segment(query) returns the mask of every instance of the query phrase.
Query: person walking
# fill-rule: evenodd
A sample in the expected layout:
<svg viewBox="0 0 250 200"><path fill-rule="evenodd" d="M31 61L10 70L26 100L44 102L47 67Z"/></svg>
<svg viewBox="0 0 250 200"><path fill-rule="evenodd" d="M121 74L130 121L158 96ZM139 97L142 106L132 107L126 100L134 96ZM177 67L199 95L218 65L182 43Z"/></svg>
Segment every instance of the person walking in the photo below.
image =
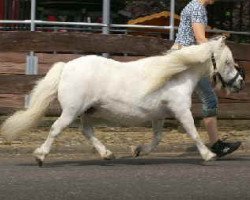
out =
<svg viewBox="0 0 250 200"><path fill-rule="evenodd" d="M181 18L176 39L174 44L170 50L177 50L183 47L196 44L200 44L208 41L205 34L205 30L208 22L206 6L213 4L216 0L192 0L184 8L181 13ZM218 135L217 122L218 99L211 85L209 77L204 77L199 81L195 91L198 95L202 103L203 119L209 138L211 145L211 151L215 153L217 157L221 157L231 153L238 149L242 143L238 141L236 142L226 142L221 140Z"/></svg>

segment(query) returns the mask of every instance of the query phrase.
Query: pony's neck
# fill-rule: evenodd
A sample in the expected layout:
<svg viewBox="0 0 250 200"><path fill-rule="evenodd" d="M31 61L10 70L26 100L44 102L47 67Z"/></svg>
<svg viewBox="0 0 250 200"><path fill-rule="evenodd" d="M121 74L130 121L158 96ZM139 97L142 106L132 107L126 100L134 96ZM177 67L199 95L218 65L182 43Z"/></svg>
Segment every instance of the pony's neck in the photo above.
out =
<svg viewBox="0 0 250 200"><path fill-rule="evenodd" d="M208 76L208 72L210 71L209 66L204 64L204 66L199 66L192 68L187 69L189 70L184 71L178 75L177 75L176 79L174 78L173 77L173 81L177 80L182 87L186 89L182 89L186 92L184 93L189 93L191 96L194 91L197 85L202 78L206 77L211 78L209 77Z"/></svg>

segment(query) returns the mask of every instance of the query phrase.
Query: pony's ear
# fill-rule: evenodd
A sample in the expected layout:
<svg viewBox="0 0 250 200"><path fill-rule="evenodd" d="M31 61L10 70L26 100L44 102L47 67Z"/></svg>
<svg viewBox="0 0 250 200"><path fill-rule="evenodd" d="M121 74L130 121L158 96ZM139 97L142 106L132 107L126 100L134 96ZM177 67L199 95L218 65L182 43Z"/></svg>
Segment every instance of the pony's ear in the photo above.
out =
<svg viewBox="0 0 250 200"><path fill-rule="evenodd" d="M226 36L222 35L221 35L214 37L209 40L214 42L214 47L213 45L212 51L214 51L225 47L226 46L225 39L226 41Z"/></svg>
<svg viewBox="0 0 250 200"><path fill-rule="evenodd" d="M221 42L224 42L224 44L227 38L225 35L222 35L220 38Z"/></svg>
<svg viewBox="0 0 250 200"><path fill-rule="evenodd" d="M225 46L225 42L227 38L227 35L225 34L221 34L223 35L218 35L212 38L211 39L211 40L218 41L218 44L221 46Z"/></svg>
<svg viewBox="0 0 250 200"><path fill-rule="evenodd" d="M226 41L227 37L224 35L222 35L218 40L221 47L224 47L226 45Z"/></svg>
<svg viewBox="0 0 250 200"><path fill-rule="evenodd" d="M226 40L229 36L226 34L222 34L222 39L224 42L224 44Z"/></svg>

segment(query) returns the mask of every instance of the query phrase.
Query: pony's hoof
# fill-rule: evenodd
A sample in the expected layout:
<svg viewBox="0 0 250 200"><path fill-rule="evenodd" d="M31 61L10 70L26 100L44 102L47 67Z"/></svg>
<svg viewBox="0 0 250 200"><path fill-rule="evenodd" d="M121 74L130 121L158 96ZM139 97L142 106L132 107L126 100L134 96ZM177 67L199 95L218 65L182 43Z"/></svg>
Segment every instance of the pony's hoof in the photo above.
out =
<svg viewBox="0 0 250 200"><path fill-rule="evenodd" d="M41 148L37 148L33 153L33 157L34 156L37 163L40 168L42 166L44 161L47 154L43 152Z"/></svg>
<svg viewBox="0 0 250 200"><path fill-rule="evenodd" d="M217 159L217 157L212 157L211 159L207 160L203 160L201 163L201 165L206 166L214 166L216 162L215 162Z"/></svg>
<svg viewBox="0 0 250 200"><path fill-rule="evenodd" d="M35 158L36 161L39 167L42 167L43 165L43 161L41 159L37 158Z"/></svg>
<svg viewBox="0 0 250 200"><path fill-rule="evenodd" d="M211 152L210 152L206 154L204 158L204 162L208 162L215 161L217 159L217 155Z"/></svg>
<svg viewBox="0 0 250 200"><path fill-rule="evenodd" d="M107 150L105 155L101 157L105 160L114 160L115 158L115 156L111 151Z"/></svg>
<svg viewBox="0 0 250 200"><path fill-rule="evenodd" d="M138 146L132 146L131 148L131 152L133 157L137 157L140 156L141 150L142 149L140 145Z"/></svg>

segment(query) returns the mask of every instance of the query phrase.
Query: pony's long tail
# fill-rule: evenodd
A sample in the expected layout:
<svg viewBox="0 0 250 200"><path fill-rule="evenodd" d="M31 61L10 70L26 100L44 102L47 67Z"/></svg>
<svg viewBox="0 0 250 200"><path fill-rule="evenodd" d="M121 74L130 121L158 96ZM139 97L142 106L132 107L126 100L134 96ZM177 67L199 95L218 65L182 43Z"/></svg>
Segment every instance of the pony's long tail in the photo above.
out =
<svg viewBox="0 0 250 200"><path fill-rule="evenodd" d="M45 77L39 81L32 91L31 96L30 105L28 109L22 111L18 111L11 116L2 124L1 129L2 134L8 141L12 141L18 134L23 132L36 125L37 123L43 116L47 109L50 103L56 98L58 89L58 85L60 80L62 71L64 67L65 63L59 62L54 64Z"/></svg>

